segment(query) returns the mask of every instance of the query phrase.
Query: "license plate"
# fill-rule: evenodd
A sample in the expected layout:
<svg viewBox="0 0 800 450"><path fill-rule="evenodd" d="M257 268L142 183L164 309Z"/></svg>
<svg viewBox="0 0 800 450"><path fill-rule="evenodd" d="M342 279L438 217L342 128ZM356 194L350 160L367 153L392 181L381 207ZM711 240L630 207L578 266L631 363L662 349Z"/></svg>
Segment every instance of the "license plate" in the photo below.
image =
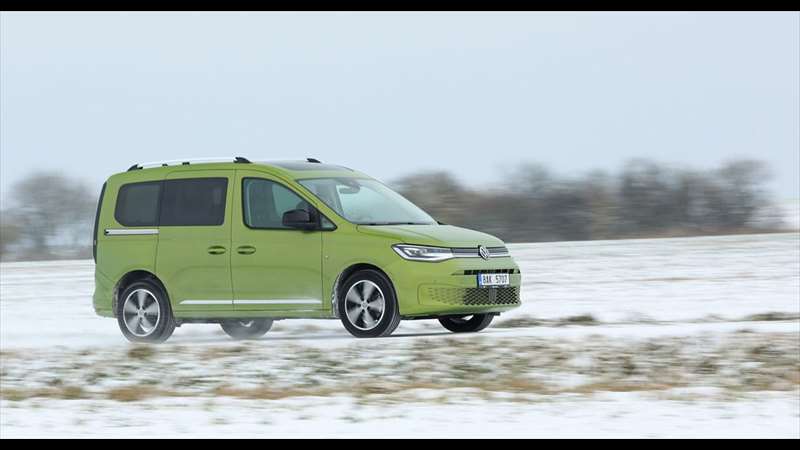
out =
<svg viewBox="0 0 800 450"><path fill-rule="evenodd" d="M478 274L478 287L507 286L509 283L509 274L502 273L486 274L480 273L482 274Z"/></svg>

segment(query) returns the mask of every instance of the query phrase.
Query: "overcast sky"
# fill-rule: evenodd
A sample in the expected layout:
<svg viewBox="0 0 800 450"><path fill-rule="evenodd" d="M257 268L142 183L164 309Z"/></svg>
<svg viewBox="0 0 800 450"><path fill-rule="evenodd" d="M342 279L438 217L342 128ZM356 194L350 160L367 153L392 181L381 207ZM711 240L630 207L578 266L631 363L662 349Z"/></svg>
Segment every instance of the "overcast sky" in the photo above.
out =
<svg viewBox="0 0 800 450"><path fill-rule="evenodd" d="M3 13L1 18L0 185L5 195L9 186L34 169L61 169L98 187L106 177L137 162L193 156L241 155L254 159L313 157L359 169L387 181L420 169L448 169L473 186L501 180L505 169L524 161L539 162L564 175L578 174L596 168L617 171L628 158L641 157L705 169L737 157L760 158L771 164L776 180L771 186L783 199L800 197L800 13L384 13L293 14L83 13L35 14Z"/></svg>

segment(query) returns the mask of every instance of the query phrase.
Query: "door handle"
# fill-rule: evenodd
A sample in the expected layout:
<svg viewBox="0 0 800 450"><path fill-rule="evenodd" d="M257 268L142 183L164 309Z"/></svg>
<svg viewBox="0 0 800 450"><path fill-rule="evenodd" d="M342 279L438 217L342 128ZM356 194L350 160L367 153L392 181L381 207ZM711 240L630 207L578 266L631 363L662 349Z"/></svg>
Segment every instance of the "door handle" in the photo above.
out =
<svg viewBox="0 0 800 450"><path fill-rule="evenodd" d="M220 255L225 253L226 252L226 248L222 246L212 246L207 249L207 250L209 254L216 255Z"/></svg>
<svg viewBox="0 0 800 450"><path fill-rule="evenodd" d="M246 255L254 254L256 252L256 248L252 246L248 245L243 245L245 246L240 246L236 249L239 254Z"/></svg>

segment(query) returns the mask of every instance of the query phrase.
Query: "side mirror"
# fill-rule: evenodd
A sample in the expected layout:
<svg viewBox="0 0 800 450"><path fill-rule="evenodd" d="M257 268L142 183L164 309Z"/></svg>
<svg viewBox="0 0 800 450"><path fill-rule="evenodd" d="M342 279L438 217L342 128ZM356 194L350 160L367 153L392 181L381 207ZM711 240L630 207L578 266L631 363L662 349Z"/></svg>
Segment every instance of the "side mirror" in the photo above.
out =
<svg viewBox="0 0 800 450"><path fill-rule="evenodd" d="M285 212L282 217L282 224L286 227L307 230L312 230L317 228L317 224L315 220L313 220L310 212L303 209L296 209Z"/></svg>

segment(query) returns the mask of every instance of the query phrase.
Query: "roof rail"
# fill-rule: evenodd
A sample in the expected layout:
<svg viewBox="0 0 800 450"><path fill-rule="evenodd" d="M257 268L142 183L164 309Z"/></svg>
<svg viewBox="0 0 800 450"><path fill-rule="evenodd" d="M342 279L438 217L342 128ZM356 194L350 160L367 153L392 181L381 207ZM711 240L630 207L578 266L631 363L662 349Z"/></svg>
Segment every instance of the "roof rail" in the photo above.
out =
<svg viewBox="0 0 800 450"><path fill-rule="evenodd" d="M198 158L194 158L159 161L135 164L127 170L130 171L142 169L148 167L166 167L172 165L189 165L192 163L217 162L223 162L246 163L244 164L252 163L246 158L237 156L235 157L220 157Z"/></svg>

